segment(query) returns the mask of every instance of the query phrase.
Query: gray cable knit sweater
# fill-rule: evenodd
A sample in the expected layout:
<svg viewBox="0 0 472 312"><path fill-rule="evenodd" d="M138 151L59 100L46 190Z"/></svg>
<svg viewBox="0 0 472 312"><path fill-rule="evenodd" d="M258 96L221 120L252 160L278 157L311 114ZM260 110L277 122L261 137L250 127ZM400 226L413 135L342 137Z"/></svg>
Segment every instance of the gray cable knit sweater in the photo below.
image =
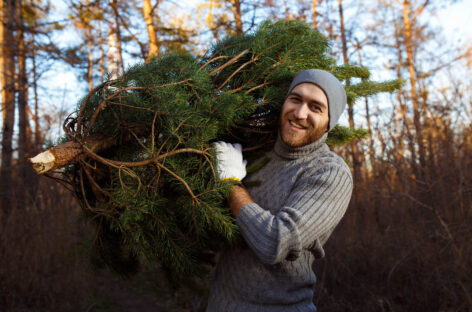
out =
<svg viewBox="0 0 472 312"><path fill-rule="evenodd" d="M250 203L242 207L236 221L249 247L229 248L224 251L219 259L211 289L207 312L220 311L316 311L313 301L313 290L316 279L312 267L313 260L325 256L322 247L344 214L350 199L353 185L350 170L344 161L329 149L325 142L327 133L318 140L302 147L291 148L278 139L272 151L267 156L272 160L248 180L261 180L261 185L248 190L255 203Z"/></svg>

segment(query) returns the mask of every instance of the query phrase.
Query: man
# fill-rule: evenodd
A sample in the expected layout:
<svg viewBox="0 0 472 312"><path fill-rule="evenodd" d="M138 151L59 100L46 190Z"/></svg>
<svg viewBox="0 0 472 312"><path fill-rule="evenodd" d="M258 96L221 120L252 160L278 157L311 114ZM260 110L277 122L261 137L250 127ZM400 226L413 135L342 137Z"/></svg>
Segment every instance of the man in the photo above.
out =
<svg viewBox="0 0 472 312"><path fill-rule="evenodd" d="M346 95L342 84L331 74L325 71L314 69L298 73L293 80L281 112L279 126L279 135L272 151L267 156L272 160L250 178L262 181L261 185L247 191L241 186L234 187L228 199L229 205L248 247L232 248L224 251L220 258L211 289L207 311L316 311L313 301L313 290L316 279L312 269L312 261L325 255L322 247L344 214L352 194L352 178L349 168L341 158L329 150L325 143L328 133L336 124L346 105ZM219 142L215 144L217 152L218 174L221 179L242 180L246 174L241 145Z"/></svg>

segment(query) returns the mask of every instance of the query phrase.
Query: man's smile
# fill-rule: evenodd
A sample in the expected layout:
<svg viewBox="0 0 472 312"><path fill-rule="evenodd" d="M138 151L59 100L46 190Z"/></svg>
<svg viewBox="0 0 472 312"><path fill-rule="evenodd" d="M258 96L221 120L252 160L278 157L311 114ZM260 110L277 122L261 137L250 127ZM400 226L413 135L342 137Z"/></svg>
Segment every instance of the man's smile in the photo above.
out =
<svg viewBox="0 0 472 312"><path fill-rule="evenodd" d="M289 123L291 127L296 129L299 130L304 130L308 128L306 127L301 125L292 120L289 120Z"/></svg>

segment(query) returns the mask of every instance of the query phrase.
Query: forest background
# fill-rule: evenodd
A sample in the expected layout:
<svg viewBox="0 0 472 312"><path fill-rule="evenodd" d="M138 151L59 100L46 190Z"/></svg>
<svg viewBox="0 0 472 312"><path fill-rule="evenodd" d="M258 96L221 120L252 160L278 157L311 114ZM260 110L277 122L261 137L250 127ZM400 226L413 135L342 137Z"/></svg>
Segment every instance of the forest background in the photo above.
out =
<svg viewBox="0 0 472 312"><path fill-rule="evenodd" d="M445 31L439 16L456 5L472 13L471 1L397 0L367 1L339 0L243 0L190 1L183 3L166 0L55 1L35 0L0 0L0 68L2 113L0 191L0 311L197 311L204 307L204 296L168 289L155 269L144 267L132 280L122 281L91 264L89 251L94 235L87 223L81 221L78 205L68 191L54 180L33 173L26 159L55 143L62 135L61 124L80 98L109 75L118 75L131 65L176 50L186 50L201 56L210 45L226 35L250 32L265 19L295 19L305 21L332 40L332 54L339 63L356 63L368 67L376 80L405 79L405 86L397 92L358 101L346 111L341 123L350 127L363 127L369 131L369 137L335 150L351 165L356 184L347 214L326 245L326 257L314 265L317 281L314 300L320 311L469 311L472 307L472 135L472 84L470 80L472 61L471 37L461 29Z"/></svg>

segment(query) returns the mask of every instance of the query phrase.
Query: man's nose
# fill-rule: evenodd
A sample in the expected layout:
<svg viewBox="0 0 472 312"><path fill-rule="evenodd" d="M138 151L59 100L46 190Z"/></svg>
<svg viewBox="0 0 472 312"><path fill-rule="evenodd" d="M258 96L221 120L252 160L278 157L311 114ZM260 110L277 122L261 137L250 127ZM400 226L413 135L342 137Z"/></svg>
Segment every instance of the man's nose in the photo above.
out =
<svg viewBox="0 0 472 312"><path fill-rule="evenodd" d="M308 108L306 104L304 103L303 103L297 107L294 112L294 117L297 119L306 119L307 117L308 112Z"/></svg>

